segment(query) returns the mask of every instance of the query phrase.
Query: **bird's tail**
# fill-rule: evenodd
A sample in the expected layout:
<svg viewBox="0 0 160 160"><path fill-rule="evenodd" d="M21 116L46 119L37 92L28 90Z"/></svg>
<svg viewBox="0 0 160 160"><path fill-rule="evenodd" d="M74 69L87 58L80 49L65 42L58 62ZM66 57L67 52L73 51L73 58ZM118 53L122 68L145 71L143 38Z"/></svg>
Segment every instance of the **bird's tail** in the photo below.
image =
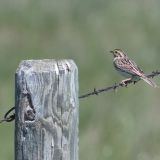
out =
<svg viewBox="0 0 160 160"><path fill-rule="evenodd" d="M149 78L145 76L141 77L140 78L153 87L156 88L158 87L154 81Z"/></svg>

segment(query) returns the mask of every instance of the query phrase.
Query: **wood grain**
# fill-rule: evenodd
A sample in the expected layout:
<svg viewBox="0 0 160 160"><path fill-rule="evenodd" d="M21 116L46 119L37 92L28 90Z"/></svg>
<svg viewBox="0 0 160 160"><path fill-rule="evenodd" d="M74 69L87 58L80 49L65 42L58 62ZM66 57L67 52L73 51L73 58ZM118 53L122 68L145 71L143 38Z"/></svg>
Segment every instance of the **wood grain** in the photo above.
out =
<svg viewBox="0 0 160 160"><path fill-rule="evenodd" d="M19 66L16 73L16 108L15 141L15 160L78 160L78 133L79 113L78 90L78 70L75 64L72 60L58 60L60 61L51 60L45 59L47 60L30 60L22 61Z"/></svg>

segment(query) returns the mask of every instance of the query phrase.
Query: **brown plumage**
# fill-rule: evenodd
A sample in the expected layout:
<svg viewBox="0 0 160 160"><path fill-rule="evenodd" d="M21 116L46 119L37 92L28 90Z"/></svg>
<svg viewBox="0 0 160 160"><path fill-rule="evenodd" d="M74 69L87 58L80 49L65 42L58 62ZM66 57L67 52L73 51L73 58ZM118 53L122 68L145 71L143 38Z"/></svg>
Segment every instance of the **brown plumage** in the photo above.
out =
<svg viewBox="0 0 160 160"><path fill-rule="evenodd" d="M149 78L145 76L144 72L140 69L134 61L130 60L126 54L120 49L116 49L112 51L110 51L113 55L114 57L113 64L116 70L125 77L130 78L133 80L143 79L141 80L143 80L150 85L155 88L157 87L157 86L154 81Z"/></svg>

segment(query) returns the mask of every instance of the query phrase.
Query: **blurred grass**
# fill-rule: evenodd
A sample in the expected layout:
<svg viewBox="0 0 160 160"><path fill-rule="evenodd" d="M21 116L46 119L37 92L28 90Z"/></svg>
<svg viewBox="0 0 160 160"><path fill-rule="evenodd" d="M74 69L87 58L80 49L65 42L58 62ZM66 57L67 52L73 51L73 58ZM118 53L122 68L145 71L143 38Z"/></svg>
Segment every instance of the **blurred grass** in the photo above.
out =
<svg viewBox="0 0 160 160"><path fill-rule="evenodd" d="M110 85L122 79L114 70L112 66L112 56L105 54L110 50L116 48L121 48L125 50L131 58L135 60L142 67L144 71L148 73L153 70L160 68L159 60L160 56L159 52L160 48L159 42L160 38L159 33L160 23L159 19L160 15L160 1L156 0L149 1L139 0L132 1L128 0L115 1L109 0L83 0L79 1L67 0L55 1L45 0L34 1L28 0L1 0L0 3L0 101L0 115L3 115L8 108L14 104L14 73L20 61L24 59L34 59L53 58L57 59L64 58L70 58L74 60L78 66L79 70L80 95L81 94L96 87L101 87ZM112 92L103 94L96 97L91 97L80 101L80 160L86 160L90 159L95 160L115 160L119 159L128 160L160 160L160 120L159 116L160 112L159 103L159 96L160 91L151 88L142 81L135 86L131 86L126 89L119 89L117 93ZM0 150L1 159L8 160L12 160L14 156L13 136L14 132L13 124L2 124L0 127ZM159 79L156 77L156 82L160 85Z"/></svg>

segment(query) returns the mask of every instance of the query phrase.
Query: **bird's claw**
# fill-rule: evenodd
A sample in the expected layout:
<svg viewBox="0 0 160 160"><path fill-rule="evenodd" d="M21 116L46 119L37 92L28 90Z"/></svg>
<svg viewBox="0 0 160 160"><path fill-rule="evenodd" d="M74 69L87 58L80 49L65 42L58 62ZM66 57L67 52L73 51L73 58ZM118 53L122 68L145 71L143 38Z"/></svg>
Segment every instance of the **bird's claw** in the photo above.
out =
<svg viewBox="0 0 160 160"><path fill-rule="evenodd" d="M127 85L126 81L123 81L119 84L123 87L127 87Z"/></svg>

